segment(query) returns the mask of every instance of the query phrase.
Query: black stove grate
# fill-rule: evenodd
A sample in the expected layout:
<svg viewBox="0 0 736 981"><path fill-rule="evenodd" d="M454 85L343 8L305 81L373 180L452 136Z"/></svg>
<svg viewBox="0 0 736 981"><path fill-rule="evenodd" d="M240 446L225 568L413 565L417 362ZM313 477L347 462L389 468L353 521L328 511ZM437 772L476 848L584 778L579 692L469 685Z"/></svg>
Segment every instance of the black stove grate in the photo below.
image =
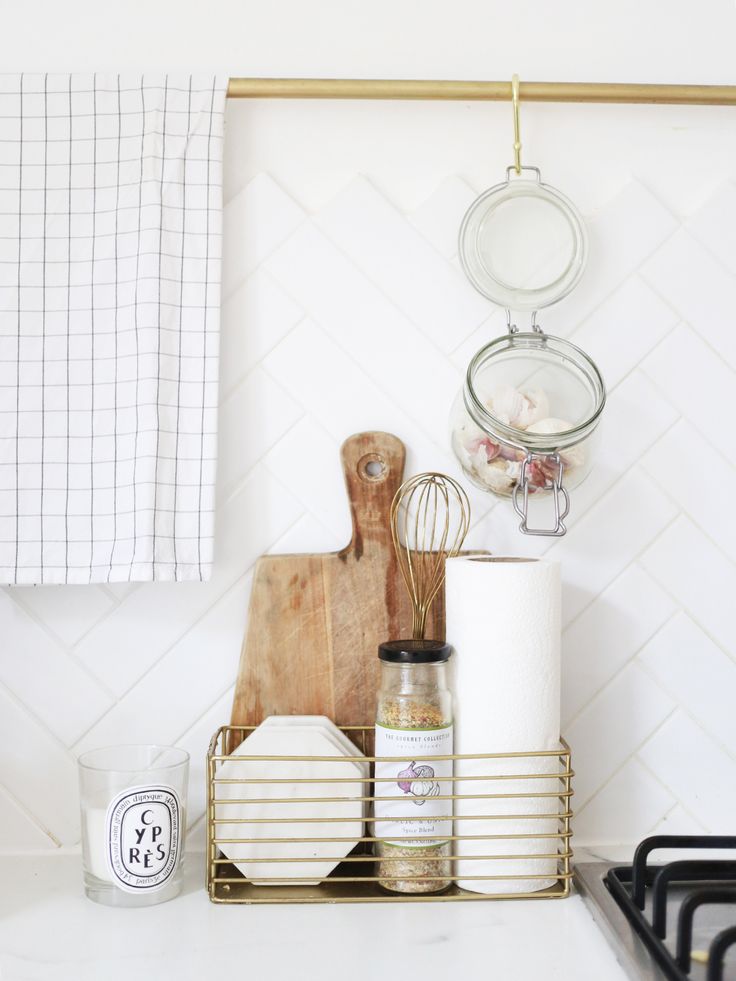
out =
<svg viewBox="0 0 736 981"><path fill-rule="evenodd" d="M665 975L675 981L687 981L691 978L693 918L698 908L711 904L736 904L736 860L718 859L677 861L661 866L650 866L647 861L653 851L661 849L703 849L736 850L736 836L653 836L644 840L637 848L632 866L615 866L607 872L606 883L610 892L650 951ZM723 981L723 965L728 950L736 944L736 926L720 931L711 942L708 954L706 981ZM681 903L675 927L675 954L665 942L668 934L667 909L668 889L686 882L693 886ZM647 916L647 904L651 909L651 915Z"/></svg>

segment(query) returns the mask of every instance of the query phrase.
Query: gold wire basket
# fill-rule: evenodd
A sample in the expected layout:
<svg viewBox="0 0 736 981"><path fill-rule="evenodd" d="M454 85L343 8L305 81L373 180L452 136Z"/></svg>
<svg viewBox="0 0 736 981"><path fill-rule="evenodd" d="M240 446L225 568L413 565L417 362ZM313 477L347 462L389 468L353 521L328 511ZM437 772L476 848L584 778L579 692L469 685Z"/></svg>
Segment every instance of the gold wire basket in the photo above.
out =
<svg viewBox="0 0 736 981"><path fill-rule="evenodd" d="M366 786L360 797L317 796L297 800L335 805L335 814L317 817L289 817L288 808L292 802L279 785L295 782L323 786L356 781L356 776L289 779L265 777L233 779L220 776L230 748L238 746L256 727L223 726L215 733L209 745L207 772L207 890L213 903L339 903L564 898L570 894L571 867L572 771L570 746L562 739L558 750L520 753L416 757L425 763L440 759L472 762L475 770L487 766L489 771L471 776L451 776L453 792L437 798L448 802L448 813L440 820L453 821L452 834L442 837L452 843L450 859L450 887L439 893L396 893L383 889L374 848L379 839L372 833L377 819L373 815L375 762L395 762L397 758L372 756L373 726L339 727L366 756L238 756L244 761L340 762L370 764L370 778L359 781ZM546 861L551 869L544 874L468 875L459 868L465 861L499 863L530 859ZM322 860L309 854L310 844L333 843L338 863L322 881L280 873L286 863L297 863L306 869ZM458 883L472 878L503 882L544 880L545 888L530 886L529 891L499 891L489 895L464 889ZM473 834L475 821L530 822L530 831L522 833ZM362 802L361 835L340 836L349 819L339 807L347 800ZM257 805L267 796L270 808L279 804L278 816L233 818L232 806ZM455 794L457 780L493 781L502 791L490 794ZM464 843L502 841L511 852L457 855ZM263 845L289 845L292 857L262 856ZM255 866L259 874L247 876L236 868L246 860L238 854L239 847L249 850L248 867ZM304 836L283 836L283 826L304 825ZM458 802L472 801L473 814L457 814ZM323 827L336 827L336 834L315 836L313 825ZM510 842L523 841L524 854L516 854ZM516 782L514 792L502 792L504 781ZM259 798L258 785L269 785L270 791ZM536 820L545 822L543 832L533 830ZM506 802L494 813L493 802ZM525 790L516 793L522 780ZM260 857L252 858L256 846ZM423 820L419 815L405 820ZM512 801L514 813L507 812ZM242 827L242 834L231 831ZM535 789L525 787L528 780Z"/></svg>

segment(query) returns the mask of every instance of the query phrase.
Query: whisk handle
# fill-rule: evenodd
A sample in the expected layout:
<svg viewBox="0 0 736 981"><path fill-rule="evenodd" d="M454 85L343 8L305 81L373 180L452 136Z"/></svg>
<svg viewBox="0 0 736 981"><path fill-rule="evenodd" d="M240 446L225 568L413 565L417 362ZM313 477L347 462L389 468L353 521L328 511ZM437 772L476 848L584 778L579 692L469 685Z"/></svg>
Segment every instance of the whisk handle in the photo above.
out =
<svg viewBox="0 0 736 981"><path fill-rule="evenodd" d="M382 432L365 432L350 436L342 445L341 458L352 519L353 533L352 541L348 549L360 554L372 546L391 547L391 536L389 520L391 501L402 482L405 462L405 446L397 436Z"/></svg>

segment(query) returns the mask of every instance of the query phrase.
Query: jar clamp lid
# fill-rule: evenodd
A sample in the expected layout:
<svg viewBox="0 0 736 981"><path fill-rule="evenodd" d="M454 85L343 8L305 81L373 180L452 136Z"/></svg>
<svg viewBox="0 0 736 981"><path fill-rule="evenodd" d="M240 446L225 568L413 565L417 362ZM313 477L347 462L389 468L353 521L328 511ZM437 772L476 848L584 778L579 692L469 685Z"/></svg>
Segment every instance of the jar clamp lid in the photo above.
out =
<svg viewBox="0 0 736 981"><path fill-rule="evenodd" d="M379 659L385 662L403 664L420 664L445 662L450 658L452 651L452 646L442 641L432 640L420 640L409 639L385 642L379 645L378 650Z"/></svg>
<svg viewBox="0 0 736 981"><path fill-rule="evenodd" d="M577 285L584 270L587 256L587 236L582 218L572 203L558 190L542 182L539 168L523 167L521 171L531 172L535 178L512 179L513 167L508 167L505 181L488 189L472 202L463 219L459 234L459 255L464 272L474 287L487 298L508 310L533 312L554 304L565 296Z"/></svg>

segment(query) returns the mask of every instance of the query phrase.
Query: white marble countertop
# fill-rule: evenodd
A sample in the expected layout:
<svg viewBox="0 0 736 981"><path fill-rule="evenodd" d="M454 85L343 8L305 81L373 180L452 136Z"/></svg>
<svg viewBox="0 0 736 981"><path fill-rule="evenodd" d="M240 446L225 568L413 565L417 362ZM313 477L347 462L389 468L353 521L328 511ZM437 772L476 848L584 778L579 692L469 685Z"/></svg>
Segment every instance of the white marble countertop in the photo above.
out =
<svg viewBox="0 0 736 981"><path fill-rule="evenodd" d="M590 981L625 981L622 970L578 895L562 901L520 901L436 904L226 907L211 905L204 889L204 857L189 855L184 893L172 902L146 909L113 909L92 903L82 894L80 857L68 855L0 858L0 981L120 981L143 977L148 981L218 981L242 978L370 981L400 975L428 981L478 977L510 981Z"/></svg>

